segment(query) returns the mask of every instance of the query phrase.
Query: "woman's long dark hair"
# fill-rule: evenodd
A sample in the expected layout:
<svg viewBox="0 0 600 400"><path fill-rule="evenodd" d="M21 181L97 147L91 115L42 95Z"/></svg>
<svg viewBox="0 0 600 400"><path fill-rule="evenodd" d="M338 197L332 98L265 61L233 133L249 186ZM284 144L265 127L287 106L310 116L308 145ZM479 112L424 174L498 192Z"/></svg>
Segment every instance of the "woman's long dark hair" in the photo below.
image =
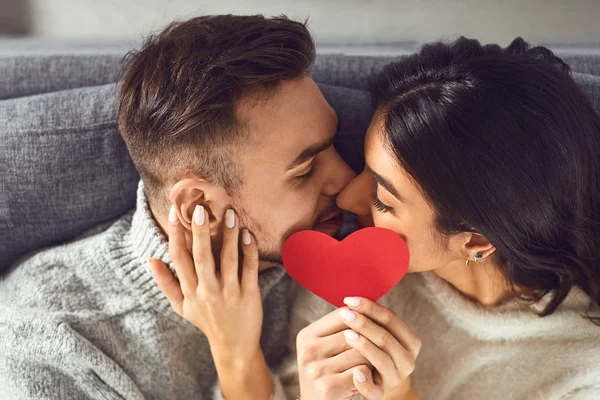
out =
<svg viewBox="0 0 600 400"><path fill-rule="evenodd" d="M600 303L600 119L587 97L570 76L570 68L547 48L530 46L519 37L504 49L497 45L482 45L477 41L461 37L452 43L435 43L424 46L419 53L389 65L371 80L371 89L379 114L384 118L386 142L389 151L412 177L436 211L436 226L444 235L468 231L482 233L497 249L495 256L516 296L515 286L533 289L535 296L519 298L536 301L552 291L552 299L541 315L549 315L557 309L574 285L581 287L592 299L587 318L600 325L600 317L593 316Z"/></svg>

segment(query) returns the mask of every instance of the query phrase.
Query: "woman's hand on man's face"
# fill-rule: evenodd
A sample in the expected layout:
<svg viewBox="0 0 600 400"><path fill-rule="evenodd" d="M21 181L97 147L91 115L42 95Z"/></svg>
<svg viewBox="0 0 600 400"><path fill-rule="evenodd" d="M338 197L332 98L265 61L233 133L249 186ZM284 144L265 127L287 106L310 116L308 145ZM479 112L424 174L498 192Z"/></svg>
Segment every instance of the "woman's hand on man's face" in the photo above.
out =
<svg viewBox="0 0 600 400"><path fill-rule="evenodd" d="M416 397L410 383L410 376L414 369L415 362L421 347L421 342L414 332L390 309L364 298L347 299L348 308L344 307L329 314L305 328L297 337L297 346L301 393L303 398L326 399L350 398L353 393L359 392L368 400L391 399L398 400Z"/></svg>
<svg viewBox="0 0 600 400"><path fill-rule="evenodd" d="M262 356L259 343L263 318L262 300L258 283L258 252L255 240L246 229L241 234L237 218L233 210L228 210L224 218L223 239L220 263L220 274L217 274L211 245L209 215L202 206L197 206L192 219L192 254L186 249L185 230L172 211L169 224L169 253L179 279L178 282L164 263L155 259L149 260L159 288L165 295L176 313L200 329L208 339L217 367L221 365L240 365L245 361L250 361ZM240 280L238 273L238 243L242 235L243 267Z"/></svg>

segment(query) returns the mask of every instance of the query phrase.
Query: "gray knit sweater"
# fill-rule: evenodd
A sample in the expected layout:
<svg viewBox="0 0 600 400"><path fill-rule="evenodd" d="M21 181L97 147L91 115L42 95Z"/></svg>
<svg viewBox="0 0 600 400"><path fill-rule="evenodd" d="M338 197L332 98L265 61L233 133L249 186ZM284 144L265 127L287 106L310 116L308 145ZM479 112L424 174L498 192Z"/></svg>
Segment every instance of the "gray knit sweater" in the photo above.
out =
<svg viewBox="0 0 600 400"><path fill-rule="evenodd" d="M175 314L156 284L146 261L148 255L170 263L166 242L150 213L140 181L137 194L137 207L113 223L103 225L66 244L29 255L8 272L0 284L0 399L210 399L217 380L216 373L206 338L198 329ZM269 366L275 369L287 352L287 332L289 313L290 279L281 266L263 271L259 276L265 313L261 343Z"/></svg>

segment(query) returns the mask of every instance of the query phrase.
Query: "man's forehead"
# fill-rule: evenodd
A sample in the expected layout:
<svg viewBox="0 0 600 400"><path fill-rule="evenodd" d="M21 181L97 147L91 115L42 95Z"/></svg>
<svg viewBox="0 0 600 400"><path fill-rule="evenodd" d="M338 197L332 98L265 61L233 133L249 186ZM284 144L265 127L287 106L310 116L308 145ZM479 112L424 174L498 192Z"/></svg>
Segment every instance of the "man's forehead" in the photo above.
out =
<svg viewBox="0 0 600 400"><path fill-rule="evenodd" d="M274 162L289 164L306 148L317 143L326 141L335 133L337 126L337 118L335 113L326 101L315 83L309 78L304 78L300 80L284 82L273 96L243 100L238 109L238 117L243 120L249 132L251 142L254 148L247 156L251 159L268 157Z"/></svg>

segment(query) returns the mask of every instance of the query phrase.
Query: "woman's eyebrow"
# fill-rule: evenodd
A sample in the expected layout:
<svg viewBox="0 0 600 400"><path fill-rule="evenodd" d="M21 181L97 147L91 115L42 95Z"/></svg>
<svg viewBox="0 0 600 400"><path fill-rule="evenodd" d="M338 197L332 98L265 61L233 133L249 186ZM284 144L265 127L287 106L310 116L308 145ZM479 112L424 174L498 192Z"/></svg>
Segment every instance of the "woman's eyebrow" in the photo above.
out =
<svg viewBox="0 0 600 400"><path fill-rule="evenodd" d="M383 177L374 171L369 165L365 165L365 167L373 176L377 182L379 184L391 194L403 203L407 203L404 199L388 180L387 180Z"/></svg>

